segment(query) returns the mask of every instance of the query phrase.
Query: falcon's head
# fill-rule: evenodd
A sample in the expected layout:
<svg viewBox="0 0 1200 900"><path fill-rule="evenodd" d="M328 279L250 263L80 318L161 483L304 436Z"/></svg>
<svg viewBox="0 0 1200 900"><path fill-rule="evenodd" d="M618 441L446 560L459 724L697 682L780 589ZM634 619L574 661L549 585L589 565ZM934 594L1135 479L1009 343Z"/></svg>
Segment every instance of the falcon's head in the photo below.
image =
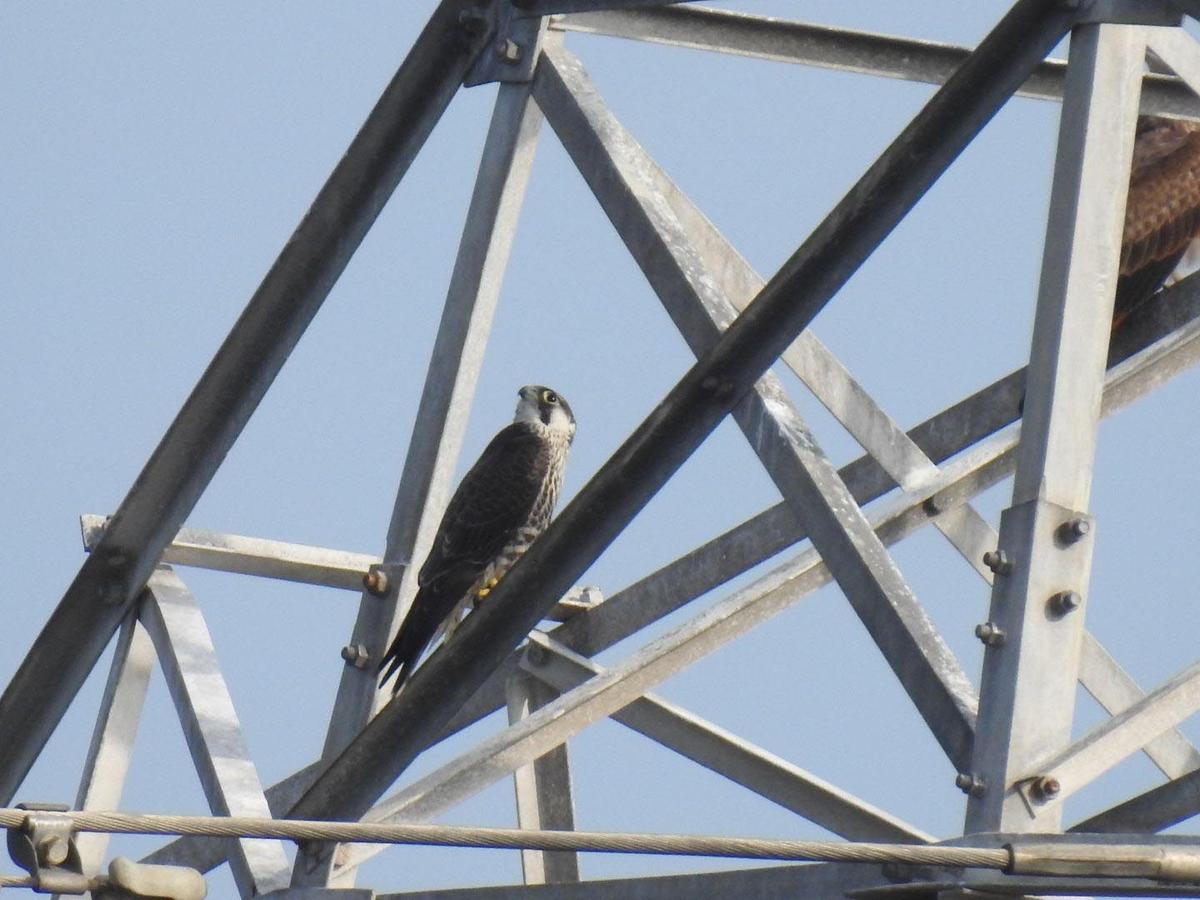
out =
<svg viewBox="0 0 1200 900"><path fill-rule="evenodd" d="M553 433L565 435L568 441L573 439L576 428L575 418L567 401L554 390L540 385L526 385L518 391L519 400L513 422L524 422Z"/></svg>

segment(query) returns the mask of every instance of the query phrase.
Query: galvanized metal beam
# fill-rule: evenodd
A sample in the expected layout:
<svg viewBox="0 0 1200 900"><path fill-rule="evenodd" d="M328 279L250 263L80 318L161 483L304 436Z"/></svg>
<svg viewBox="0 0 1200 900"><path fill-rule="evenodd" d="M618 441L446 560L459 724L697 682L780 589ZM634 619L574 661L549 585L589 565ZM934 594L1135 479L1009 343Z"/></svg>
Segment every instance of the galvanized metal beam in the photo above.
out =
<svg viewBox="0 0 1200 900"><path fill-rule="evenodd" d="M1071 11L1052 0L1020 0L844 198L709 352L685 376L507 575L490 602L467 619L452 645L439 651L415 673L407 688L380 712L297 805L295 816L340 817L360 816L430 742L555 602L674 473L925 192L1063 34L1070 23Z"/></svg>
<svg viewBox="0 0 1200 900"><path fill-rule="evenodd" d="M135 609L131 611L123 623L114 648L114 654L74 807L81 810L110 810L119 808L155 656L154 647L144 627L138 622ZM80 833L75 840L85 875L92 876L99 872L111 836L105 833Z"/></svg>
<svg viewBox="0 0 1200 900"><path fill-rule="evenodd" d="M565 742L528 764L513 771L514 788L519 827L530 829L575 830L575 820L568 746ZM524 850L520 853L525 884L553 884L576 883L580 881L578 853L571 851L548 851ZM508 714L510 725L520 722L559 696L560 691L524 672L518 672L508 681Z"/></svg>
<svg viewBox="0 0 1200 900"><path fill-rule="evenodd" d="M1089 632L1085 632L1081 648L1080 671L1080 682L1111 716L1124 712L1143 700L1145 694L1133 679L1118 664ZM1178 729L1169 729L1143 747L1144 752L1168 778L1175 778L1200 767L1200 753Z"/></svg>
<svg viewBox="0 0 1200 900"><path fill-rule="evenodd" d="M652 687L776 615L830 582L832 574L812 547L714 605L670 633L640 649L604 673L575 688L525 720L489 738L461 756L377 804L363 817L369 821L426 819L467 798L585 728L642 697ZM938 481L919 493L906 494L873 515L872 524L884 543L896 542L929 522L924 503L938 491L967 497L991 484L994 473L1005 470L1005 463L1016 447L1014 435L1000 435L946 467ZM356 865L380 850L358 846L345 849L346 865ZM536 632L528 637L533 646L543 641Z"/></svg>
<svg viewBox="0 0 1200 900"><path fill-rule="evenodd" d="M1030 764L1025 777L1017 781L1027 803L1047 809L1057 805L1138 750L1200 709L1200 663L1195 663L1127 709L1097 726L1081 738L1059 752L1051 753ZM1036 788L1051 781L1057 786L1051 796L1045 796Z"/></svg>
<svg viewBox="0 0 1200 900"><path fill-rule="evenodd" d="M1086 819L1067 829L1072 833L1103 833L1108 834L1155 833L1178 824L1200 814L1200 769L1189 773L1138 795Z"/></svg>
<svg viewBox="0 0 1200 900"><path fill-rule="evenodd" d="M767 372L734 410L734 417L769 474L797 516L808 525L810 537L942 747L960 769L968 763L976 701L970 681L939 634L773 374ZM738 311L720 289L677 217L660 199L662 187L648 173L653 164L607 108L577 59L562 49L546 47L534 95L595 196L694 353L702 357L736 317Z"/></svg>
<svg viewBox="0 0 1200 900"><path fill-rule="evenodd" d="M704 898L708 900L794 900L845 900L847 892L895 884L874 865L820 864L757 868L731 871L623 879L590 880L578 884L555 887L554 900L678 900L682 898ZM462 889L410 891L377 896L377 900L545 900L547 889L522 885Z"/></svg>
<svg viewBox="0 0 1200 900"><path fill-rule="evenodd" d="M226 862L228 842L218 838L182 837L166 844L142 858L140 862L153 865L169 865L184 866L207 872ZM265 795L272 817L282 818L318 776L321 765L319 759L265 790Z"/></svg>
<svg viewBox="0 0 1200 900"><path fill-rule="evenodd" d="M1044 257L1011 508L1002 517L998 568L990 614L994 637L985 650L979 724L972 774L986 786L969 797L966 831L1059 831L1062 807L1051 802L1052 786L1038 785L1038 802L1030 803L1018 784L1042 754L1065 746L1070 739L1083 628L1083 607L1056 611L1053 598L1067 591L1086 599L1092 542L1087 510L1111 319L1135 122L1146 45L1143 29L1131 26L1087 25L1074 28Z"/></svg>
<svg viewBox="0 0 1200 900"><path fill-rule="evenodd" d="M618 594L600 606L552 632L550 636L582 654L593 655L695 599L687 590L703 591L688 578L695 571L702 578L720 577L719 559L723 551L738 559L753 555L761 544L779 540L781 547L793 542L785 537L798 527L782 504ZM1150 318L1132 332L1127 332L1118 353L1135 353L1109 372L1101 415L1111 415L1200 362L1200 275L1164 291L1160 302L1147 308ZM875 520L884 542L898 541L929 522L928 499L942 497L940 508L949 509L1011 473L1017 437L1013 432L995 436L945 468L936 482L906 498L901 498ZM960 403L914 429L934 446L991 425L989 396L1009 397L1015 373L976 395L978 406ZM191 865L205 872L224 860L210 840L185 838L168 845L142 861ZM314 779L318 762L266 791L275 816L281 816ZM438 740L500 708L505 700L487 700L494 678L478 693L486 698L469 706L449 724ZM497 673L517 671L524 650L515 652ZM828 572L807 582L811 591L828 582ZM1164 330L1168 335L1140 350L1133 351ZM698 565L688 564L694 557L703 561ZM1200 789L1193 789L1193 799L1200 796ZM858 471L876 471L861 465Z"/></svg>
<svg viewBox="0 0 1200 900"><path fill-rule="evenodd" d="M365 647L372 662L381 658L417 589L416 576L435 534L449 496L499 293L533 161L542 116L530 100L528 85L500 86L426 378L387 535L382 570L389 580L384 597L364 591L350 644ZM331 760L357 734L385 699L378 690L376 666L347 664L343 669L322 756Z"/></svg>
<svg viewBox="0 0 1200 900"><path fill-rule="evenodd" d="M473 0L442 0L405 60L226 339L114 515L98 547L85 562L0 698L0 731L8 736L0 746L0 803L8 803L156 565L163 550L180 527L459 86L468 64L489 38L486 21L478 18Z"/></svg>
<svg viewBox="0 0 1200 900"><path fill-rule="evenodd" d="M686 0L511 0L513 6L519 15L542 16L566 13L575 13L599 10L634 9L682 2Z"/></svg>
<svg viewBox="0 0 1200 900"><path fill-rule="evenodd" d="M773 754L680 707L649 693L613 714L612 719L691 760L838 835L853 841L931 842L934 837ZM605 669L546 636L535 633L522 664L525 670L561 692L572 690L591 678L605 673Z"/></svg>
<svg viewBox="0 0 1200 900"><path fill-rule="evenodd" d="M179 531L162 552L161 563L198 567L211 570L273 578L307 584L359 591L363 588L363 577L382 560L375 556L218 532L184 528ZM99 544L108 518L98 515L85 515L80 518L84 549L90 552Z"/></svg>
<svg viewBox="0 0 1200 900"><path fill-rule="evenodd" d="M143 595L140 617L153 642L204 792L213 815L264 817L271 815L257 772L248 752L241 729L204 617L184 583L168 567L161 567L154 572ZM289 865L281 841L244 839L234 842L236 849L229 861L242 897L251 897L288 886Z"/></svg>
<svg viewBox="0 0 1200 900"><path fill-rule="evenodd" d="M838 28L693 5L661 6L624 10L608 10L576 13L551 20L551 29L623 38L667 45L931 84L943 84L971 52L970 48L932 41ZM1200 120L1200 100L1176 77L1146 74L1140 108L1141 114ZM1015 92L1020 96L1061 102L1066 64L1061 60L1045 60Z"/></svg>
<svg viewBox="0 0 1200 900"><path fill-rule="evenodd" d="M807 536L787 506L780 503L609 598L604 604L555 630L552 636L574 650L589 656L600 652ZM1102 416L1109 416L1194 365L1200 357L1200 277L1200 272L1165 290L1129 318L1110 348L1110 370L1106 381ZM912 429L908 435L931 459L941 462L1018 419L1026 371L1021 368ZM503 679L517 668L521 651L514 651L446 727L442 736L453 734L503 706ZM895 485L875 460L866 455L842 468L840 474L860 504L877 498ZM951 497L933 495L931 508L948 512L956 506ZM1011 472L1011 459L1002 474L995 474L996 482Z"/></svg>

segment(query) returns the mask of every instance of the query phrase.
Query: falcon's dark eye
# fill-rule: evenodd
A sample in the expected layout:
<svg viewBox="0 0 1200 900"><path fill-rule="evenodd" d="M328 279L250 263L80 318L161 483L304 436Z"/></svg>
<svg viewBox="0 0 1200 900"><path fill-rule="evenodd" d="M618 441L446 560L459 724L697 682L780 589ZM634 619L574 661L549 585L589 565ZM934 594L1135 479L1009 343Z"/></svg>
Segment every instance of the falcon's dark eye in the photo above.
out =
<svg viewBox="0 0 1200 900"><path fill-rule="evenodd" d="M544 390L542 393L542 401L553 406L559 402L559 398L557 394L550 390Z"/></svg>

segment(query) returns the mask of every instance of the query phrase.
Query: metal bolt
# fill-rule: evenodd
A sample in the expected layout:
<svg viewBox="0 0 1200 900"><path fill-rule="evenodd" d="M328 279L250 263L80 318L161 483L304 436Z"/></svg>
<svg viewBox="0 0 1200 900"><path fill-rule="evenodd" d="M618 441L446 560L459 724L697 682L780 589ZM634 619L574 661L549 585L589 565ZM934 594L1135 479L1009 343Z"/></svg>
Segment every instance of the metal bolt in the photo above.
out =
<svg viewBox="0 0 1200 900"><path fill-rule="evenodd" d="M1048 603L1049 608L1052 614L1059 616L1063 616L1077 609L1082 603L1082 597L1075 591L1068 590L1059 592L1050 597Z"/></svg>
<svg viewBox="0 0 1200 900"><path fill-rule="evenodd" d="M934 516L939 514L944 511L945 505L941 497L935 494L927 498L923 503L923 508L926 514L930 516Z"/></svg>
<svg viewBox="0 0 1200 900"><path fill-rule="evenodd" d="M348 644L341 649L341 656L346 663L360 669L365 669L370 661L370 655L366 648L363 644Z"/></svg>
<svg viewBox="0 0 1200 900"><path fill-rule="evenodd" d="M505 63L513 64L518 63L522 59L523 53L521 46L511 39L507 38L498 41L495 46L496 55Z"/></svg>
<svg viewBox="0 0 1200 900"><path fill-rule="evenodd" d="M984 565L990 569L994 574L1001 575L1007 575L1012 571L1013 563L1005 551L1000 549L984 552L982 559Z"/></svg>
<svg viewBox="0 0 1200 900"><path fill-rule="evenodd" d="M67 860L70 848L69 842L61 836L52 836L42 839L37 846L37 857L43 864L53 866L60 866Z"/></svg>
<svg viewBox="0 0 1200 900"><path fill-rule="evenodd" d="M1030 792L1036 800L1049 800L1058 795L1061 790L1061 785L1057 778L1049 776L1040 776L1033 781L1030 786Z"/></svg>
<svg viewBox="0 0 1200 900"><path fill-rule="evenodd" d="M1058 535L1061 541L1066 544L1072 544L1087 536L1090 532L1091 528L1091 523L1088 519L1080 517L1076 517L1062 524L1058 531Z"/></svg>
<svg viewBox="0 0 1200 900"><path fill-rule="evenodd" d="M373 568L363 576L363 583L366 590L374 596L382 596L387 593L389 585L389 581L386 573L377 568Z"/></svg>
<svg viewBox="0 0 1200 900"><path fill-rule="evenodd" d="M957 774L955 781L956 786L966 794L972 797L980 797L984 795L986 791L986 783L975 774L962 772Z"/></svg>
<svg viewBox="0 0 1200 900"><path fill-rule="evenodd" d="M987 646L998 646L1004 644L1006 637L1006 632L993 622L986 622L976 626L974 632L976 637Z"/></svg>

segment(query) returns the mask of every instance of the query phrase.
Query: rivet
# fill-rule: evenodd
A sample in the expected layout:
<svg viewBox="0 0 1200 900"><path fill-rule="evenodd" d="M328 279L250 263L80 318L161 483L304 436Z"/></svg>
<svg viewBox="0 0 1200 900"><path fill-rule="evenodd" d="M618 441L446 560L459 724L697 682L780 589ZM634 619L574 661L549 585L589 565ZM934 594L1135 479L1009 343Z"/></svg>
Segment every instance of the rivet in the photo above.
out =
<svg viewBox="0 0 1200 900"><path fill-rule="evenodd" d="M993 622L986 622L976 626L974 630L975 636L983 643L988 646L998 646L1003 644L1006 639L1006 632Z"/></svg>
<svg viewBox="0 0 1200 900"><path fill-rule="evenodd" d="M373 568L363 576L363 583L366 590L374 596L382 596L387 593L389 585L389 581L386 573L378 568Z"/></svg>
<svg viewBox="0 0 1200 900"><path fill-rule="evenodd" d="M1082 597L1075 591L1068 590L1056 593L1049 598L1048 605L1051 612L1055 615L1060 616L1064 616L1078 608L1082 603Z"/></svg>
<svg viewBox="0 0 1200 900"><path fill-rule="evenodd" d="M975 774L963 772L957 774L955 781L956 786L966 794L972 797L982 797L986 792L986 783Z"/></svg>
<svg viewBox="0 0 1200 900"><path fill-rule="evenodd" d="M1011 560L1004 550L992 550L984 553L982 559L984 565L997 575L1007 575L1012 571L1013 565Z"/></svg>

